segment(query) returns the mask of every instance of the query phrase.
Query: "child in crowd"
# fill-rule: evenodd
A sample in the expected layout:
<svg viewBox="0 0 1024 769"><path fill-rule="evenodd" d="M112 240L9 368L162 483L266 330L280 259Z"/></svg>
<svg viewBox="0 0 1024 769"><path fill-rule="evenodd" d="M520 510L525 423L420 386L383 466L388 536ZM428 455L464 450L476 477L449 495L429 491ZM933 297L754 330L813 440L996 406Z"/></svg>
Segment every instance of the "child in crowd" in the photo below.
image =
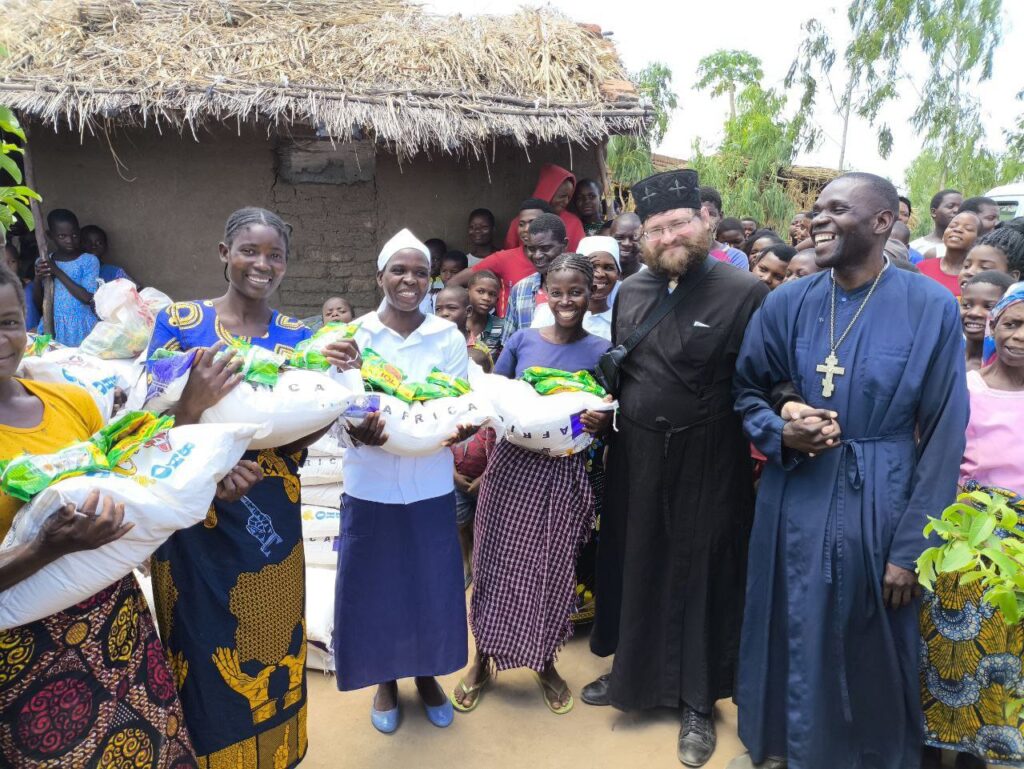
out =
<svg viewBox="0 0 1024 769"><path fill-rule="evenodd" d="M720 221L717 228L715 237L717 241L735 249L741 249L746 238L741 220L727 216ZM722 261L728 261L727 255Z"/></svg>
<svg viewBox="0 0 1024 769"><path fill-rule="evenodd" d="M338 296L334 296L325 301L322 307L322 318L323 324L334 322L349 323L354 319L354 312L351 304L346 298Z"/></svg>
<svg viewBox="0 0 1024 769"><path fill-rule="evenodd" d="M774 244L783 244L784 242L780 236L775 231L768 228L761 228L752 233L744 242L742 249L748 256L750 264L750 269L752 270L761 256L764 249Z"/></svg>
<svg viewBox="0 0 1024 769"><path fill-rule="evenodd" d="M1024 227L1018 228L1016 219L1003 225L980 238L965 258L958 277L961 291L973 276L983 271L994 270L1007 274L1014 281L1020 280L1024 272ZM1024 217L1018 223L1024 226Z"/></svg>
<svg viewBox="0 0 1024 769"><path fill-rule="evenodd" d="M467 333L466 324L470 306L469 292L464 288L457 286L443 288L435 297L435 310L434 314L455 324L464 337Z"/></svg>
<svg viewBox="0 0 1024 769"><path fill-rule="evenodd" d="M789 233L792 246L795 247L810 237L810 228L812 217L809 212L797 212L791 221L789 228Z"/></svg>
<svg viewBox="0 0 1024 769"><path fill-rule="evenodd" d="M38 259L35 266L36 274L33 289L33 300L37 307L43 308L43 286L45 278L52 277L54 286L53 303L53 324L55 340L64 345L77 348L99 320L92 309L93 295L99 286L100 262L96 256L79 248L81 234L77 216L65 209L54 209L47 216L47 235L55 247L52 253Z"/></svg>
<svg viewBox="0 0 1024 769"><path fill-rule="evenodd" d="M433 300L436 294L444 287L444 283L440 276L441 259L448 250L446 243L439 238L431 238L423 243L429 250L431 266L430 270L431 282L428 294L424 301L424 305L420 308L422 312L432 312ZM379 309L384 309L382 304ZM429 302L429 308L425 305Z"/></svg>
<svg viewBox="0 0 1024 769"><path fill-rule="evenodd" d="M752 268L752 273L772 290L778 287L785 281L790 260L797 254L797 250L791 246L779 243L770 245L762 250L760 257Z"/></svg>
<svg viewBox="0 0 1024 769"><path fill-rule="evenodd" d="M23 276L23 271L17 250L12 244L6 244L4 248L4 263L12 273L19 277L25 301L25 308L26 328L35 331L40 324L41 316L39 311L34 302L33 293L33 285L31 281Z"/></svg>
<svg viewBox="0 0 1024 769"><path fill-rule="evenodd" d="M443 285L447 286L453 277L469 266L467 256L464 252L456 250L450 250L445 253L440 260L439 271L439 277Z"/></svg>
<svg viewBox="0 0 1024 769"><path fill-rule="evenodd" d="M917 265L921 273L945 286L956 296L960 296L960 273L968 253L975 245L981 225L979 215L971 211L964 211L956 215L946 228L942 236L942 242L945 248L944 255L928 257L935 249L928 250L926 258Z"/></svg>
<svg viewBox="0 0 1024 769"><path fill-rule="evenodd" d="M501 281L496 274L487 269L472 273L468 285L470 308L466 321L467 341L471 346L483 344L493 361L500 355L503 319L496 315L495 310L501 290Z"/></svg>
<svg viewBox="0 0 1024 769"><path fill-rule="evenodd" d="M816 273L820 270L815 260L815 250L812 248L799 251L793 255L787 265L785 282L789 282Z"/></svg>
<svg viewBox="0 0 1024 769"><path fill-rule="evenodd" d="M83 250L96 256L100 263L100 279L106 282L122 278L134 281L128 273L121 267L107 262L108 244L108 237L106 232L97 225L90 224L82 227L80 236Z"/></svg>
<svg viewBox="0 0 1024 769"><path fill-rule="evenodd" d="M968 371L980 370L983 366L984 344L990 313L1002 298L1008 288L1015 283L1013 279L1004 272L995 270L985 270L972 277L963 285L960 299L961 317L966 345L966 362Z"/></svg>
<svg viewBox="0 0 1024 769"><path fill-rule="evenodd" d="M494 215L488 208L476 208L470 214L468 220L469 251L467 255L469 266L473 266L492 254L496 251L493 242L496 221Z"/></svg>
<svg viewBox="0 0 1024 769"><path fill-rule="evenodd" d="M584 454L558 457L532 452L504 440L495 447L480 486L473 557L474 590L471 607L471 623L477 646L477 658L450 697L454 706L464 713L476 708L481 691L491 678L492 663L499 669L527 667L537 672L546 706L558 715L569 712L575 703L568 686L555 669L556 654L572 633L570 618L576 585L575 566L577 554L590 535L594 517L594 496L586 473ZM569 253L556 258L546 273L547 300L556 324L542 328L524 328L509 339L494 372L507 377L519 377L531 365L571 370L593 370L610 343L585 331L582 321L589 305L593 271L589 258ZM587 432L603 433L611 421L611 413L585 411L580 418Z"/></svg>

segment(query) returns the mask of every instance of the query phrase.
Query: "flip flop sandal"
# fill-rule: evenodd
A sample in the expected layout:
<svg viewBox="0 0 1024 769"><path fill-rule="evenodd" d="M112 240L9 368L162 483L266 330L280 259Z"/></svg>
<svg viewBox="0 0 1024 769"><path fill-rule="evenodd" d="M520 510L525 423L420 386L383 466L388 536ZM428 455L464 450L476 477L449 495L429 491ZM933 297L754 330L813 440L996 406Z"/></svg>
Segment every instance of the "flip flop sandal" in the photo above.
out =
<svg viewBox="0 0 1024 769"><path fill-rule="evenodd" d="M544 680L535 670L534 674L541 688L544 701L549 710L556 715L563 715L568 713L574 708L574 699L567 684L565 685L563 690L559 691L554 688L554 686ZM555 707L549 694L556 698L561 699L564 694L569 694L568 700L559 708Z"/></svg>
<svg viewBox="0 0 1024 769"><path fill-rule="evenodd" d="M486 677L477 684L471 687L467 686L464 678L459 681L456 690L453 690L449 698L454 708L461 713L469 713L475 710L479 704L484 688L491 682L491 676L489 672ZM473 697L472 703L468 706L461 704L456 696L457 690L461 690L463 698Z"/></svg>

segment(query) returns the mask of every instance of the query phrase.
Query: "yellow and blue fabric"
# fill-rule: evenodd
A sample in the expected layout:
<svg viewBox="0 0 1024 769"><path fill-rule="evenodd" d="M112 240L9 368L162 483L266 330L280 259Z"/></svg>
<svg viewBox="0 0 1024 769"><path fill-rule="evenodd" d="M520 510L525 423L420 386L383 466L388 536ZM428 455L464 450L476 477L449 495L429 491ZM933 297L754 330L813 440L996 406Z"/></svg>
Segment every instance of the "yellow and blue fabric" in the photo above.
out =
<svg viewBox="0 0 1024 769"><path fill-rule="evenodd" d="M259 769L287 769L299 763L307 750L304 603L304 555L302 542L298 469L302 453L286 455L276 450L248 451L244 458L257 461L266 477L236 504L214 500L205 522L176 533L155 554L152 564L154 594L160 630L171 662L190 734L202 769L226 766ZM313 333L300 323L274 311L267 333L260 337L233 337L221 324L211 301L175 303L159 314L149 352L161 347L182 351L237 339L285 354Z"/></svg>
<svg viewBox="0 0 1024 769"><path fill-rule="evenodd" d="M1008 719L1005 709L1006 703L1019 697L1024 689L1024 628L1021 624L1007 625L993 606L983 600L985 590L980 582L962 584L956 574L943 574L936 580L934 593L925 595L920 616L921 638L921 688L927 745L971 754L990 763L1024 768L1024 720L1018 715ZM1024 515L1024 500L1012 491L987 488L1008 498L1020 515ZM968 482L968 490L981 488Z"/></svg>

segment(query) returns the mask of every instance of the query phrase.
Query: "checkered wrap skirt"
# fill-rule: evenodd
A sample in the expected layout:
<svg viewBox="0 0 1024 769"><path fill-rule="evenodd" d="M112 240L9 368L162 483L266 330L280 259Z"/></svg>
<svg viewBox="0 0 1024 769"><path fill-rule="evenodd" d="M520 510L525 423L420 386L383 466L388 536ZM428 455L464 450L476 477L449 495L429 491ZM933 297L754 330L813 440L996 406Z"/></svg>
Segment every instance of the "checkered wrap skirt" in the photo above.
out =
<svg viewBox="0 0 1024 769"><path fill-rule="evenodd" d="M541 671L573 633L570 616L575 602L575 567L577 556L591 534L594 520L594 497L582 454L565 457L553 457L529 451L502 440L493 452L481 482L476 515L473 566L474 580L470 620L478 651L492 658L499 670L523 667Z"/></svg>

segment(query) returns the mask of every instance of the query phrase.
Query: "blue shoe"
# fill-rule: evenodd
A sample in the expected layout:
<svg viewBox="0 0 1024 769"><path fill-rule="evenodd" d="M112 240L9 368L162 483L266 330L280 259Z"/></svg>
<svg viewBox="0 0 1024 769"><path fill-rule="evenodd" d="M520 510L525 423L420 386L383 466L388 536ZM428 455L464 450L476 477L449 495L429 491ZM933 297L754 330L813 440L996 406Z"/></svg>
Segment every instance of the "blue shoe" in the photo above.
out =
<svg viewBox="0 0 1024 769"><path fill-rule="evenodd" d="M387 711L378 711L371 704L371 721L374 727L383 734L392 734L397 730L399 718L399 708L397 707Z"/></svg>
<svg viewBox="0 0 1024 769"><path fill-rule="evenodd" d="M424 707L429 720L433 724L438 727L443 728L450 726L454 719L454 709L452 704L449 700L445 700L443 704L435 707L428 706L425 702Z"/></svg>

